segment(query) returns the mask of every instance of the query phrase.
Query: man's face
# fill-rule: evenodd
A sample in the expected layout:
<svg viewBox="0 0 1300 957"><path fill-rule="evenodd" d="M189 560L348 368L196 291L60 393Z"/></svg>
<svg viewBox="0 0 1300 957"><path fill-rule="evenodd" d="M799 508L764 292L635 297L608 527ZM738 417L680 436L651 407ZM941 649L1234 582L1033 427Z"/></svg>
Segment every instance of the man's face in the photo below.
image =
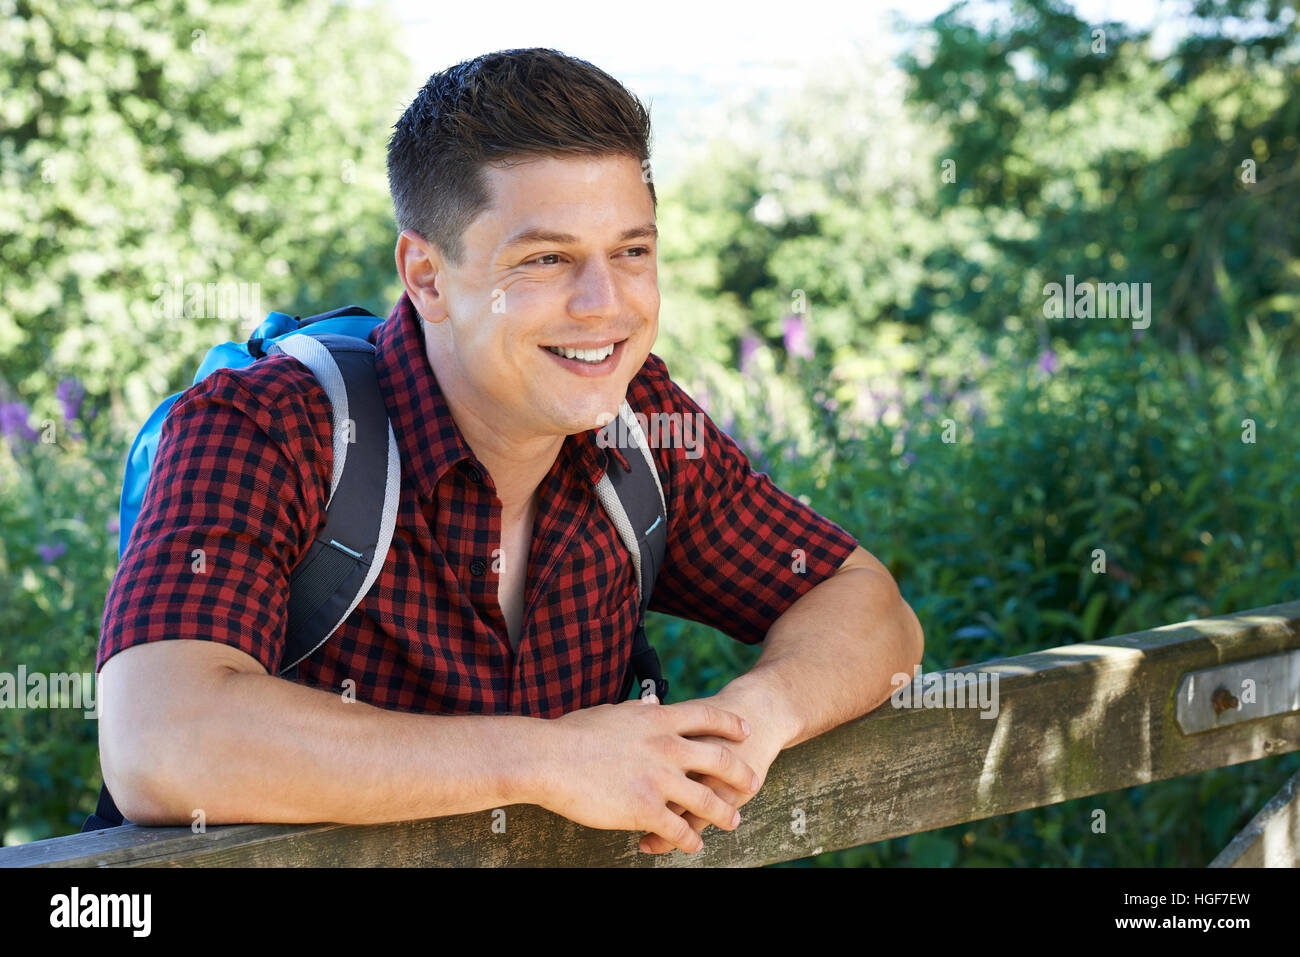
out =
<svg viewBox="0 0 1300 957"><path fill-rule="evenodd" d="M654 206L637 159L622 156L531 159L508 168L488 167L485 174L495 201L465 230L462 266L452 266L432 249L433 282L418 285L412 300L426 321L426 336L442 388L484 425L521 437L570 434L595 428L617 412L632 378L640 370L657 336L659 304ZM576 349L583 351L571 359L555 352Z"/></svg>

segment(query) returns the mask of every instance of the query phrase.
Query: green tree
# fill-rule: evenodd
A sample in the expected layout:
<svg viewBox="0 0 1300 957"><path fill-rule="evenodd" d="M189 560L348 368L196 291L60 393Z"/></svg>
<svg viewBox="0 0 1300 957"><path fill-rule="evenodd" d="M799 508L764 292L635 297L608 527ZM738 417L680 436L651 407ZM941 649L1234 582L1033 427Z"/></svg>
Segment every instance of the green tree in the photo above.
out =
<svg viewBox="0 0 1300 957"><path fill-rule="evenodd" d="M53 382L74 372L94 395L126 399L126 423L139 423L164 392L185 386L199 355L215 341L247 335L259 317L187 298L168 302L171 283L241 283L262 312L312 310L354 301L385 308L391 290L393 225L384 169L384 143L409 87L410 68L395 46L397 31L381 10L324 1L273 0L256 4L201 0L9 0L1 4L0 67L7 79L0 111L0 246L5 292L0 308L0 376L22 397L52 400Z"/></svg>
<svg viewBox="0 0 1300 957"><path fill-rule="evenodd" d="M1277 0L1170 3L1166 12L1186 15L1189 32L1166 55L1156 55L1149 34L1114 23L1087 23L1061 0L1015 0L1007 14L977 27L961 3L919 30L903 62L913 79L911 100L948 133L944 154L955 161L955 181L941 189L936 214L941 222L977 210L995 253L990 263L970 254L966 244L951 243L928 262L940 288L956 298L963 313L986 329L1001 329L1009 316L1042 316L1043 285L1074 274L1076 281L1151 282L1155 319L1149 332L1161 341L1205 351L1243 341L1251 318L1289 351L1300 345L1292 319L1300 299L1300 50L1295 13ZM1083 324L1059 324L1050 333L1078 342ZM987 294L967 294L982 273Z"/></svg>

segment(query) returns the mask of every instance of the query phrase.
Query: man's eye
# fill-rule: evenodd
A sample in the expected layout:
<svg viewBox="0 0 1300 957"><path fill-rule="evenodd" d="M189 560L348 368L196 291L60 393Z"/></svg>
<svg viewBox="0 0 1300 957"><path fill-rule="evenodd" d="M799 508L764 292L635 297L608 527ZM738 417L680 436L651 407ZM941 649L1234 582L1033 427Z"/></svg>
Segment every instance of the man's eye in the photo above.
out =
<svg viewBox="0 0 1300 957"><path fill-rule="evenodd" d="M558 260L562 254L544 254L526 261L527 264L551 265L556 263L546 262L543 260ZM626 251L626 253L640 253L630 258L645 258L651 254L652 250L648 247L643 246L641 247L634 247Z"/></svg>

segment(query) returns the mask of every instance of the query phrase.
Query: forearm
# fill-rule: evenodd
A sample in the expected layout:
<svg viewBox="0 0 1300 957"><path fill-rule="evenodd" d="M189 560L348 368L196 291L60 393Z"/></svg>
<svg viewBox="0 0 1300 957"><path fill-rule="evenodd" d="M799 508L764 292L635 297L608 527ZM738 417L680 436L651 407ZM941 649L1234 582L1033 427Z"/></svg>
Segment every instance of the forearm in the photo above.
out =
<svg viewBox="0 0 1300 957"><path fill-rule="evenodd" d="M729 684L721 694L737 704L736 709L754 722L756 715L778 728L777 739L784 750L877 708L893 692L895 673L913 674L913 666L921 660L923 636L919 622L889 574L864 568L845 569L808 591L777 620L767 634L760 659L752 669Z"/></svg>
<svg viewBox="0 0 1300 957"><path fill-rule="evenodd" d="M138 823L189 824L200 809L207 823L328 821L361 824L435 817L533 801L549 722L521 716L459 716L416 714L388 711L264 674L232 673L211 680L189 713L180 717L173 730L152 735L154 760L166 770L151 776L151 794Z"/></svg>

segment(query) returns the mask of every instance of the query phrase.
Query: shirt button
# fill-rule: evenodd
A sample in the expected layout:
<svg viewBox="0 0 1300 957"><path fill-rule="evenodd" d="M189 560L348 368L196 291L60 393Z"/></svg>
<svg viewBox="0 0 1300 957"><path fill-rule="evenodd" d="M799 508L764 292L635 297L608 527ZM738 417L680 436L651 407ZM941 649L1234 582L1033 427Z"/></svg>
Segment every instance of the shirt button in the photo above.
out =
<svg viewBox="0 0 1300 957"><path fill-rule="evenodd" d="M470 570L473 575L478 576L482 576L486 570L487 567L485 562L480 559L475 559L470 565Z"/></svg>
<svg viewBox="0 0 1300 957"><path fill-rule="evenodd" d="M482 474L478 468L470 464L467 469L467 474L470 481L475 484L482 484Z"/></svg>

